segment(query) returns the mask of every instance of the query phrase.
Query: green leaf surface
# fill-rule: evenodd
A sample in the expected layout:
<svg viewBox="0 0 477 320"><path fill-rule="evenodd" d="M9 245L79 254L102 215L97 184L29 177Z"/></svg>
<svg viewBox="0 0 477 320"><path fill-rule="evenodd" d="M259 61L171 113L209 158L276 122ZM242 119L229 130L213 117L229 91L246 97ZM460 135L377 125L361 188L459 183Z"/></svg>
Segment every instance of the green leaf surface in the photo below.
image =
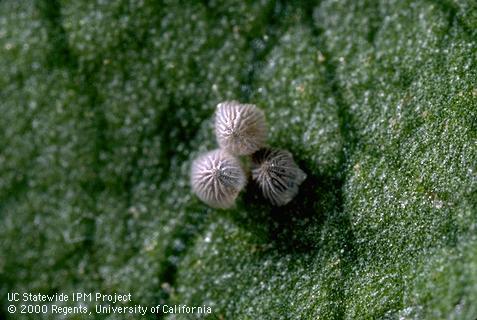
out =
<svg viewBox="0 0 477 320"><path fill-rule="evenodd" d="M58 319L59 315L12 315L7 312L6 292L75 292L132 293L132 305L185 304L191 306L211 305L210 319L471 319L477 318L477 9L475 0L302 1L286 3L279 1L142 1L4 0L0 2L0 298L0 319ZM201 203L189 190L190 162L202 152L216 147L213 131L213 112L218 102L232 99L256 104L266 112L271 146L288 149L308 176L295 200L282 208L271 207L251 182L232 210L214 210ZM95 314L96 319L137 319L137 315ZM187 315L149 314L148 319L189 319ZM68 319L90 319L83 315L69 315Z"/></svg>

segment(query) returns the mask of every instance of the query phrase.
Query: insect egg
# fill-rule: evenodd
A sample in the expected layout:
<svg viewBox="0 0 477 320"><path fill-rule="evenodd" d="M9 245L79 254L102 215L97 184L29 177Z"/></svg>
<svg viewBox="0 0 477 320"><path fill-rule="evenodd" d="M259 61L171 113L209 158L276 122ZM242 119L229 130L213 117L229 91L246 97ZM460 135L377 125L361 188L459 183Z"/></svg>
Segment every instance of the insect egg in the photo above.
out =
<svg viewBox="0 0 477 320"><path fill-rule="evenodd" d="M263 193L264 197L268 199L274 206L281 206L286 204L294 198L298 192L300 184L306 179L306 175L296 164L291 153L285 150L265 148L258 151L252 155L252 176L259 186Z"/></svg>
<svg viewBox="0 0 477 320"><path fill-rule="evenodd" d="M228 101L218 104L215 117L215 130L217 141L221 148L226 150L234 155L249 155L263 147L266 141L267 129L264 112L252 104L241 104L236 101Z"/></svg>
<svg viewBox="0 0 477 320"><path fill-rule="evenodd" d="M239 193L244 187L246 183L246 177L239 160L225 151L217 149L199 156L192 164L191 171L191 184L193 192L205 203L215 208L229 208L233 206Z"/></svg>

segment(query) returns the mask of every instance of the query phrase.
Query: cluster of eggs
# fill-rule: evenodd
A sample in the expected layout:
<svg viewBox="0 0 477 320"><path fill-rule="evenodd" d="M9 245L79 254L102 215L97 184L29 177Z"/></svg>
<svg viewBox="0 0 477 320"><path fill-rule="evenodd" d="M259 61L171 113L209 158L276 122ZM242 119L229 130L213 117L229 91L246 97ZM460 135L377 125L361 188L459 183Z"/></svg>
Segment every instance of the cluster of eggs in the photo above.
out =
<svg viewBox="0 0 477 320"><path fill-rule="evenodd" d="M191 171L191 185L194 192L204 203L216 208L229 208L233 206L237 197L247 182L247 174L238 157L251 156L251 177L259 186L264 196L275 206L283 206L292 200L298 192L299 185L306 179L306 175L296 164L291 153L285 150L266 147L267 127L264 112L252 104L244 104L234 101L228 101L218 104L215 115L215 130L216 138L220 148L203 154L193 161Z"/></svg>

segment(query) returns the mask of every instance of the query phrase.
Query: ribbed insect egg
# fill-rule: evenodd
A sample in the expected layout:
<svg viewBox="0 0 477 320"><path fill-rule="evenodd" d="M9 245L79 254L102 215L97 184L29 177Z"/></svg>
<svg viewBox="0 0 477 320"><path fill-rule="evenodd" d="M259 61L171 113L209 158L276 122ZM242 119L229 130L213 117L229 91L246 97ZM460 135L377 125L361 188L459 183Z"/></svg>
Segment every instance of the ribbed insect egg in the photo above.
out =
<svg viewBox="0 0 477 320"><path fill-rule="evenodd" d="M281 206L286 204L294 198L298 192L300 184L306 179L306 175L296 164L291 153L285 150L265 148L260 150L252 155L252 177L257 182L261 189L265 198L267 198L274 206Z"/></svg>
<svg viewBox="0 0 477 320"><path fill-rule="evenodd" d="M215 132L219 146L234 155L249 155L263 147L266 141L267 133L267 129L264 112L252 104L241 104L236 101L229 101L218 104L215 117Z"/></svg>
<svg viewBox="0 0 477 320"><path fill-rule="evenodd" d="M244 187L246 183L246 177L239 160L225 151L217 149L199 156L192 164L191 171L191 185L194 192L203 202L215 208L228 208L232 207L239 193Z"/></svg>

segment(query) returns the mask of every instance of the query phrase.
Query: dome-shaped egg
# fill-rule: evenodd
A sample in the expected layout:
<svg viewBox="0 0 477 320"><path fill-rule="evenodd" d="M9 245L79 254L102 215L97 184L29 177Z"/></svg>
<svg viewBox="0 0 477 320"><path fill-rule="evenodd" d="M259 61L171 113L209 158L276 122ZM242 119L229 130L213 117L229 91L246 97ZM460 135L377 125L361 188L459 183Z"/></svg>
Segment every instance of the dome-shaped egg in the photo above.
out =
<svg viewBox="0 0 477 320"><path fill-rule="evenodd" d="M215 208L229 208L233 206L239 193L244 187L246 183L246 177L244 172L238 159L223 150L217 149L199 156L192 164L191 171L191 184L193 192L205 203Z"/></svg>
<svg viewBox="0 0 477 320"><path fill-rule="evenodd" d="M306 179L306 175L297 165L294 161L291 153L285 150L265 148L258 151L252 155L252 176L259 186L263 193L264 197L268 199L274 206L281 206L290 202L298 193L300 184Z"/></svg>
<svg viewBox="0 0 477 320"><path fill-rule="evenodd" d="M249 155L256 151L265 145L267 134L267 128L264 112L252 104L241 104L236 101L229 101L218 104L215 116L215 130L217 141L220 147L234 155Z"/></svg>

